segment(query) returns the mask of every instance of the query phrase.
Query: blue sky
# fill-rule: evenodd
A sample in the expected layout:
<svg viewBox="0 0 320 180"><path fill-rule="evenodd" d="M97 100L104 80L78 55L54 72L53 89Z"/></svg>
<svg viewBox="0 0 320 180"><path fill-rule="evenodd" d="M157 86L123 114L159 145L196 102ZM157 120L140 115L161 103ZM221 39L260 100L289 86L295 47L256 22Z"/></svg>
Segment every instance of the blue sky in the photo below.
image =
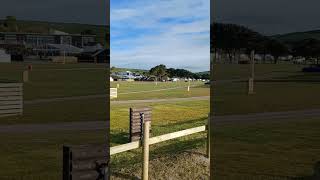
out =
<svg viewBox="0 0 320 180"><path fill-rule="evenodd" d="M111 65L118 67L148 69L156 65L164 64L168 67L187 69L196 72L209 70L210 56L210 0L110 0L111 49Z"/></svg>

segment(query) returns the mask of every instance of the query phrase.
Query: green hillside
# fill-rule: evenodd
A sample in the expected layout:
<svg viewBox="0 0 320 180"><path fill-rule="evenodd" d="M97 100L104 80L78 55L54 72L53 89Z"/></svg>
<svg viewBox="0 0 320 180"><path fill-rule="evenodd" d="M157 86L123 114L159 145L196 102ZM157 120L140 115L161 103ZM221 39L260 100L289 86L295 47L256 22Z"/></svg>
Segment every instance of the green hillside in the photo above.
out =
<svg viewBox="0 0 320 180"><path fill-rule="evenodd" d="M17 27L14 31L20 32L41 33L48 33L50 29L53 29L65 32L72 34L80 34L88 30L97 35L97 41L103 44L105 44L107 35L108 32L109 34L109 26L97 25L82 24L72 23L48 22L36 21L28 21L18 20L15 22ZM12 32L12 27L11 29L6 27L5 24L5 20L0 20L0 31L3 32Z"/></svg>
<svg viewBox="0 0 320 180"><path fill-rule="evenodd" d="M272 36L272 37L277 39L283 42L290 42L299 41L307 39L311 39L311 38L320 40L320 30L313 30L315 31L298 32L293 33L283 34Z"/></svg>
<svg viewBox="0 0 320 180"><path fill-rule="evenodd" d="M121 72L130 71L136 73L142 74L146 72L149 72L149 70L138 69L126 68L120 68L112 67L111 69L111 73Z"/></svg>

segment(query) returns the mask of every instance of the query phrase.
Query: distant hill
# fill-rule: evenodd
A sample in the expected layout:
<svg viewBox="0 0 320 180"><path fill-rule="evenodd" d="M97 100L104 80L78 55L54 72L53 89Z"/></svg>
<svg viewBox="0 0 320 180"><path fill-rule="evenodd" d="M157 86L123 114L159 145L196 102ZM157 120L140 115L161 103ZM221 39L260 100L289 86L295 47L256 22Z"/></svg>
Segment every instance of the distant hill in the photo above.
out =
<svg viewBox="0 0 320 180"><path fill-rule="evenodd" d="M93 34L97 35L97 41L102 44L105 44L106 40L106 33L110 31L108 26L98 25L81 24L75 23L69 23L51 22L35 21L31 21L17 20L16 22L18 30L18 32L42 33L44 34L49 32L50 29L54 29L72 34L80 34L85 31L90 30ZM8 31L3 25L5 21L6 20L0 20L0 31L4 32Z"/></svg>
<svg viewBox="0 0 320 180"><path fill-rule="evenodd" d="M201 72L199 72L195 73L200 75L203 74L210 74L210 71L205 71Z"/></svg>
<svg viewBox="0 0 320 180"><path fill-rule="evenodd" d="M280 40L278 41L287 42L292 42L299 41L307 39L311 39L311 38L320 40L320 30L313 30L315 31L298 32L291 33L285 34L276 35L272 36L274 38Z"/></svg>
<svg viewBox="0 0 320 180"><path fill-rule="evenodd" d="M149 72L149 70L136 69L124 68L120 68L112 67L111 69L111 73L121 72L130 71L132 72L141 74L145 72Z"/></svg>

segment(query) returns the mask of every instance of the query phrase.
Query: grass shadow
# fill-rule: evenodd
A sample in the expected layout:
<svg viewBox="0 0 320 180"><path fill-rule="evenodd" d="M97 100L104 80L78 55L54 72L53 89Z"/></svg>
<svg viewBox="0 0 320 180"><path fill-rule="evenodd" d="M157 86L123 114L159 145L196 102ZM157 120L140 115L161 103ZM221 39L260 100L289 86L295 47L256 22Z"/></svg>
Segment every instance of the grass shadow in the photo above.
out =
<svg viewBox="0 0 320 180"><path fill-rule="evenodd" d="M114 132L110 133L110 142L116 144L122 144L129 143L129 132L126 132L128 133L121 131L123 132L116 132L116 133Z"/></svg>
<svg viewBox="0 0 320 180"><path fill-rule="evenodd" d="M110 176L114 176L125 180L127 179L128 180L140 180L141 178L131 175L133 174L129 174L123 173L115 172L110 174L112 175Z"/></svg>

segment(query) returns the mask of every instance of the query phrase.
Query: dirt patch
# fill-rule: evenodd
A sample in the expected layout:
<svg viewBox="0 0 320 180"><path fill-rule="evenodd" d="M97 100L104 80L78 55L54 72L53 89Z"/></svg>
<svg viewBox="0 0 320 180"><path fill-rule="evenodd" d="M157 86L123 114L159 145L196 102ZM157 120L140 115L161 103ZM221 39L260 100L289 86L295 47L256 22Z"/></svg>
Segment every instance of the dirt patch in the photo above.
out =
<svg viewBox="0 0 320 180"><path fill-rule="evenodd" d="M182 152L177 155L162 155L159 157L150 160L149 173L149 179L164 180L176 180L180 179L189 180L187 179L194 180L194 179L201 180L209 180L209 160L205 154L202 150L194 150L192 151L186 151ZM132 167L125 168L121 169L113 169L111 173L111 179L117 180L130 179L140 179L141 175L141 168L142 164L133 164Z"/></svg>

